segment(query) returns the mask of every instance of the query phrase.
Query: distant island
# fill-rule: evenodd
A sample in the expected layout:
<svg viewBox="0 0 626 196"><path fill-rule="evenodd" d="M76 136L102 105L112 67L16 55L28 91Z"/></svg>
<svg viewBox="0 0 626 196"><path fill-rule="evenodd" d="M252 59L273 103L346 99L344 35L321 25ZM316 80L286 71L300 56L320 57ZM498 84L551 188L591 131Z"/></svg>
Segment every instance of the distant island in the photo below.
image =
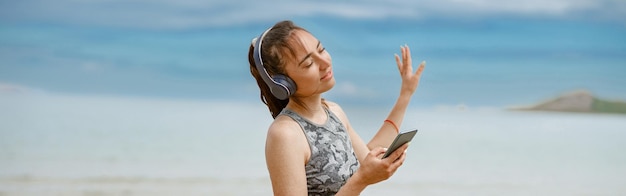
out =
<svg viewBox="0 0 626 196"><path fill-rule="evenodd" d="M541 103L532 106L509 108L513 110L532 111L546 111L569 112L598 113L609 113L626 114L626 102L622 101L614 101L601 99L593 95L589 91L583 90L576 91L570 92Z"/></svg>

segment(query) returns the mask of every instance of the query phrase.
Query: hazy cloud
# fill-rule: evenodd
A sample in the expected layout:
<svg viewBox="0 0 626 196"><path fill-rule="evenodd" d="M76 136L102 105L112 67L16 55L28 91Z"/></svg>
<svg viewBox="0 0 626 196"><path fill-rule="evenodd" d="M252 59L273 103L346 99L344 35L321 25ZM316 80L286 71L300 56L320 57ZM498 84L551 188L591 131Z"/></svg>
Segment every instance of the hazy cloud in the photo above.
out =
<svg viewBox="0 0 626 196"><path fill-rule="evenodd" d="M614 0L533 0L520 1L512 0L429 0L423 1L395 0L337 1L298 1L276 0L263 1L243 0L220 1L190 0L169 1L161 0L96 0L92 1L72 0L47 1L43 0L24 0L22 1L11 1L0 3L0 20L7 22L44 22L68 24L123 27L167 29L186 28L199 28L220 25L240 24L302 16L324 15L351 18L408 18L413 19L442 17L447 18L487 17L497 15L507 15L537 17L576 17L580 15L593 16L603 19L610 18L623 21L626 16L626 1Z"/></svg>
<svg viewBox="0 0 626 196"><path fill-rule="evenodd" d="M15 94L23 94L30 93L28 94L37 93L41 93L44 92L40 89L32 88L33 87L28 87L21 85L9 83L5 83L0 81L0 95Z"/></svg>
<svg viewBox="0 0 626 196"><path fill-rule="evenodd" d="M349 81L344 81L336 84L332 91L329 92L330 95L335 97L350 98L358 97L371 98L377 97L378 95L374 90L370 89L364 88L364 86L359 86Z"/></svg>

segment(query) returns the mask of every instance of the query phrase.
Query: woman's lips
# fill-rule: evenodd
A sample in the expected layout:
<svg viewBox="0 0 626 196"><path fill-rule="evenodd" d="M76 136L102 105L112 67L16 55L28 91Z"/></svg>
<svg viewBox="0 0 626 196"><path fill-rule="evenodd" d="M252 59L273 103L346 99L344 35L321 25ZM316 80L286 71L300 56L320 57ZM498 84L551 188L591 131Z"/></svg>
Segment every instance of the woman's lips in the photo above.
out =
<svg viewBox="0 0 626 196"><path fill-rule="evenodd" d="M325 80L331 78L333 74L332 75L332 71L330 71L326 73L321 79L321 80Z"/></svg>

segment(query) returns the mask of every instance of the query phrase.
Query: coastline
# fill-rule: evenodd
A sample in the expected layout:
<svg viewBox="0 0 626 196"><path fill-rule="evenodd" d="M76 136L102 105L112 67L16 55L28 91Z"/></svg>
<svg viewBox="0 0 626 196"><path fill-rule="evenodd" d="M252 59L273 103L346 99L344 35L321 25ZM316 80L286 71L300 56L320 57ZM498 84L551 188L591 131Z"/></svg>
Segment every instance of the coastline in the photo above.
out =
<svg viewBox="0 0 626 196"><path fill-rule="evenodd" d="M0 148L0 195L246 195L271 195L271 185L265 166L263 149L267 127L272 121L262 104L231 101L194 102L187 100L161 100L134 98L109 98L82 96L34 95L22 94L22 96L0 96L0 114L6 121L0 124L0 143L5 148ZM397 195L434 195L444 193L448 195L528 195L539 193L547 195L568 195L580 193L595 195L609 195L626 192L623 187L626 158L623 154L626 122L622 116L531 113L514 112L498 109L484 109L461 105L448 108L408 109L401 129L420 128L409 150L410 155L401 169L389 180L367 188L362 195L377 195L393 193ZM387 112L387 107L344 107L351 117L351 123L365 141L372 137Z"/></svg>
<svg viewBox="0 0 626 196"><path fill-rule="evenodd" d="M42 195L134 195L141 196L191 195L271 195L271 189L269 178L239 178L235 179L213 178L205 178L201 177L193 178L158 178L136 177L99 177L73 178L17 176L11 177L0 178L0 195L14 195L27 196L31 195L35 196Z"/></svg>
<svg viewBox="0 0 626 196"><path fill-rule="evenodd" d="M528 106L509 107L508 110L529 111L540 111L563 112L586 113L601 113L622 114L626 114L626 101L618 100L607 100L596 96L587 90L577 90L562 94L554 98L535 104Z"/></svg>

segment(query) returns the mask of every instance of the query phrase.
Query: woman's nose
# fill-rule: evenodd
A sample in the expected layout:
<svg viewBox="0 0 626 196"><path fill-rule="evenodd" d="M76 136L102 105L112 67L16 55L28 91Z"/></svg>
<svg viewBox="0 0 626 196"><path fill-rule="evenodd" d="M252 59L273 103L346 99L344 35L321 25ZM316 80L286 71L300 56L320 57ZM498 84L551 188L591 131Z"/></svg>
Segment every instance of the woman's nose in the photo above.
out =
<svg viewBox="0 0 626 196"><path fill-rule="evenodd" d="M325 55L321 55L319 59L319 61L320 67L319 65L320 70L324 70L331 66L331 60L330 55L326 54Z"/></svg>

